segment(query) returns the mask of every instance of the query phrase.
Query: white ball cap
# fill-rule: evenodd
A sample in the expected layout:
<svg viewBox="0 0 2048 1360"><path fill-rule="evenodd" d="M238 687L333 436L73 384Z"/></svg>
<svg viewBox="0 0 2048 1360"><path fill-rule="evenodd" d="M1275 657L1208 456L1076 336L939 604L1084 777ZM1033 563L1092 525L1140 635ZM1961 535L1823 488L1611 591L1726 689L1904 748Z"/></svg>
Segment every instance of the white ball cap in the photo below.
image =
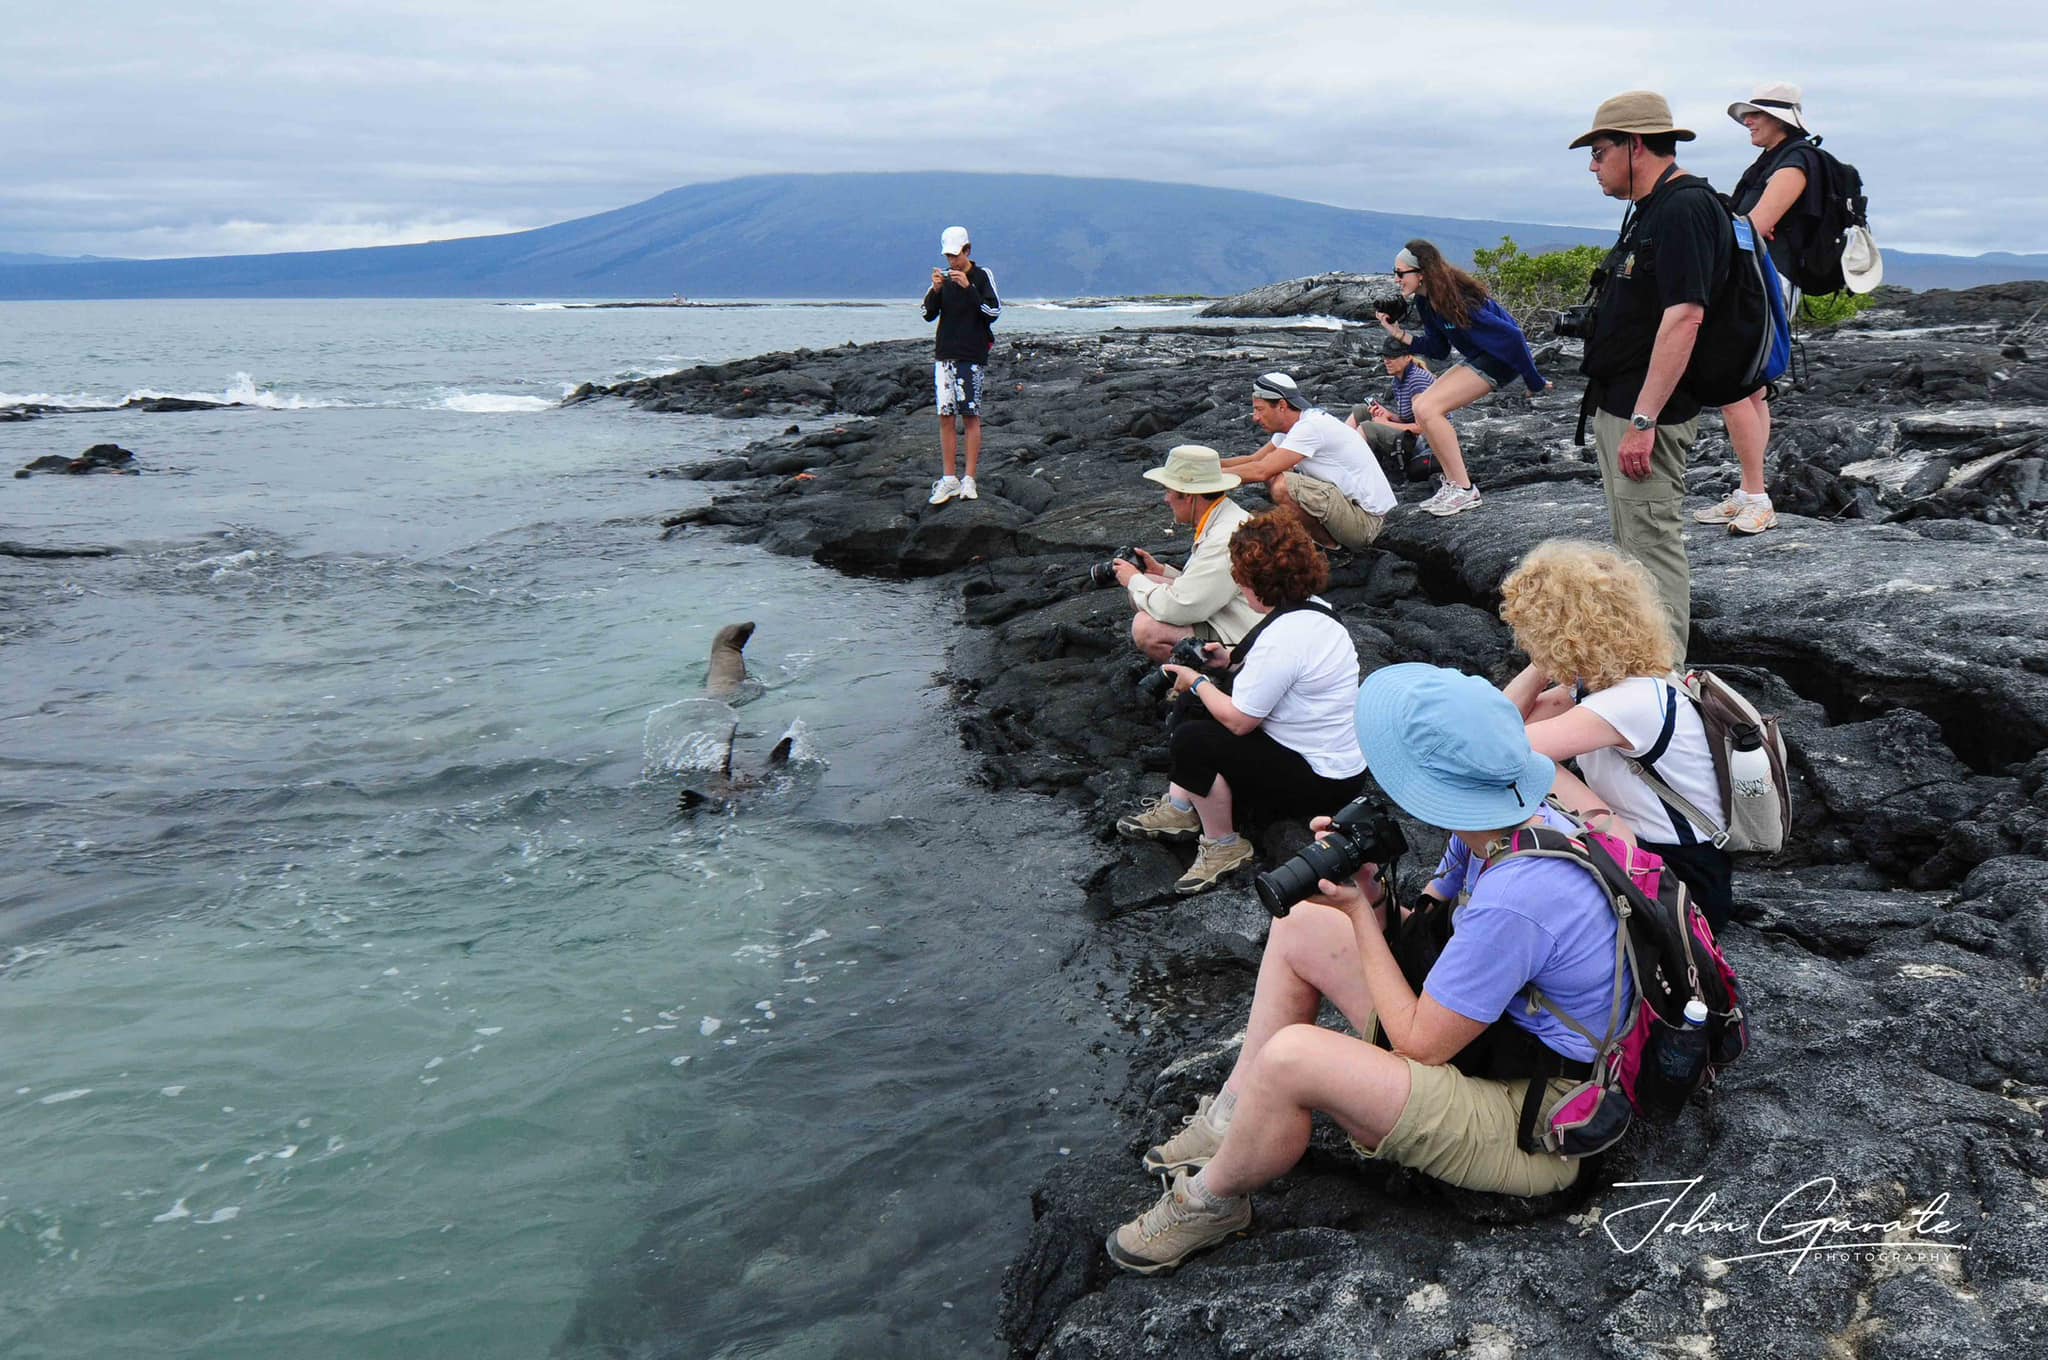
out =
<svg viewBox="0 0 2048 1360"><path fill-rule="evenodd" d="M945 229L941 238L941 253L948 256L958 254L969 245L970 239L966 228L962 226L952 226Z"/></svg>

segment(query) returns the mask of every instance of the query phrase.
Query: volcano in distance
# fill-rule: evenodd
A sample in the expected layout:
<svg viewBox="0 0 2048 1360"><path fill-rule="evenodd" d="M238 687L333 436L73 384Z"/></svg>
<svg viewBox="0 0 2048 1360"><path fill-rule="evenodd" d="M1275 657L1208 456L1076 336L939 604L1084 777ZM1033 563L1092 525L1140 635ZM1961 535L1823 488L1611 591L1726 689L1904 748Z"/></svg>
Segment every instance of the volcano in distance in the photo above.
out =
<svg viewBox="0 0 2048 1360"><path fill-rule="evenodd" d="M1173 293L1223 295L1314 272L1384 270L1404 240L1425 236L1458 260L1508 234L1529 252L1612 241L1610 231L1517 222L1442 218L1346 209L1259 193L1144 181L1024 175L923 172L759 176L683 187L613 211L517 233L398 246L190 259L0 265L0 299L170 298L469 297L513 298L900 297L923 290L942 226L965 222L1008 297L1067 297ZM2048 277L2048 256L1950 257L1887 252L1887 281L1914 287L1960 287L2012 278Z"/></svg>

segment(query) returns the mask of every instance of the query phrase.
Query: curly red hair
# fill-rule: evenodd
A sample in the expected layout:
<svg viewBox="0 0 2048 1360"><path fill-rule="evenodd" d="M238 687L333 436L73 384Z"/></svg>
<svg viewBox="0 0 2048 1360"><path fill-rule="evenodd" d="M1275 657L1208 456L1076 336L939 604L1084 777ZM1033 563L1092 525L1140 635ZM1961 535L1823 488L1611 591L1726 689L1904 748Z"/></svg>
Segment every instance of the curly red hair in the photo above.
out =
<svg viewBox="0 0 2048 1360"><path fill-rule="evenodd" d="M1274 607L1303 600L1319 592L1328 582L1329 570L1326 558L1314 543L1296 511L1282 508L1252 517L1237 529L1230 543L1233 579L1256 594L1263 604Z"/></svg>

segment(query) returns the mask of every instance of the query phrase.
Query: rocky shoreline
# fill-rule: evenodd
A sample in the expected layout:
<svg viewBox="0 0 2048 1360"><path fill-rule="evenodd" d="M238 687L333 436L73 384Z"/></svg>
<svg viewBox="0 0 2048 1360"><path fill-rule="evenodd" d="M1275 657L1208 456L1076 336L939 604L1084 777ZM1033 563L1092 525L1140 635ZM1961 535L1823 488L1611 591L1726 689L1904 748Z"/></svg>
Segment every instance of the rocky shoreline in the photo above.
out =
<svg viewBox="0 0 2048 1360"><path fill-rule="evenodd" d="M1139 706L1123 598L1086 589L1085 568L1123 542L1180 553L1144 469L1181 441L1247 453L1262 440L1247 418L1250 375L1283 366L1333 408L1386 388L1367 333L1188 325L1059 338L1006 334L993 362L980 501L926 507L935 454L926 343L905 342L773 355L573 394L663 410L792 421L739 455L651 472L730 488L664 521L666 534L726 532L851 572L946 577L959 587L965 624L951 653L962 735L991 786L1034 790L1083 810L1100 829L1097 864L1073 897L1099 924L1094 946L1069 962L1076 994L1096 993L1133 1035L1135 1082L1114 1099L1123 1136L1050 1165L1002 1305L1003 1342L1016 1354L1067 1357L1293 1355L1909 1356L2042 1351L2048 1319L2048 680L2048 373L2009 334L2048 294L2039 284L1890 297L1853 327L1807 339L1810 388L1781 402L1769 476L1782 527L1753 541L1696 529L1693 660L1735 667L1766 708L1782 715L1796 773L1797 833L1780 858L1740 866L1730 952L1753 994L1757 1047L1711 1102L1668 1129L1640 1129L1565 1203L1530 1206L1363 1167L1325 1127L1303 1165L1257 1198L1253 1235L1157 1280L1117 1276L1100 1251L1102 1234L1155 1195L1136 1158L1218 1081L1241 1023L1266 920L1245 885L1179 902L1167 891L1180 860L1109 834L1114 813L1159 782L1165 759L1156 717ZM1339 563L1330 588L1368 666L1420 659L1502 679L1516 662L1493 608L1499 576L1528 545L1558 532L1604 537L1606 521L1590 451L1573 447L1576 358L1553 341L1538 357L1561 390L1537 405L1503 394L1458 418L1484 507L1448 521L1397 510L1379 546ZM1840 1251L1718 1264L1815 1220L1785 1243L1905 1240L1902 1227L1825 1235L1828 1216L1882 1226L1940 1199L1917 1252ZM1658 1193L1624 1183L1702 1179L1671 1225L1713 1193L1705 1218L1624 1251ZM1735 484L1733 457L1710 419L1687 482L1704 499ZM1276 825L1262 837L1269 862L1303 833Z"/></svg>

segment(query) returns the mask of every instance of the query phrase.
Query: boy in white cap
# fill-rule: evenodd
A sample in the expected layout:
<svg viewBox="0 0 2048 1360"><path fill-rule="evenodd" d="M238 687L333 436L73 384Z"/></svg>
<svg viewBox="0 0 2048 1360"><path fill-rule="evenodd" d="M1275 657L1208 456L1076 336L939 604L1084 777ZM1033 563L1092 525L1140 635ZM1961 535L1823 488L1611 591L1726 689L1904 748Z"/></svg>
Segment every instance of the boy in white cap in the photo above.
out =
<svg viewBox="0 0 2048 1360"><path fill-rule="evenodd" d="M993 345L992 326L1000 315L1000 303L991 274L971 260L971 246L966 228L952 225L942 233L941 247L945 268L934 267L922 310L927 322L937 320L934 377L942 445L942 477L935 482L928 503L937 506L956 498L977 499L976 477L981 447L981 408L986 360ZM956 414L960 416L966 432L965 476L958 476Z"/></svg>

